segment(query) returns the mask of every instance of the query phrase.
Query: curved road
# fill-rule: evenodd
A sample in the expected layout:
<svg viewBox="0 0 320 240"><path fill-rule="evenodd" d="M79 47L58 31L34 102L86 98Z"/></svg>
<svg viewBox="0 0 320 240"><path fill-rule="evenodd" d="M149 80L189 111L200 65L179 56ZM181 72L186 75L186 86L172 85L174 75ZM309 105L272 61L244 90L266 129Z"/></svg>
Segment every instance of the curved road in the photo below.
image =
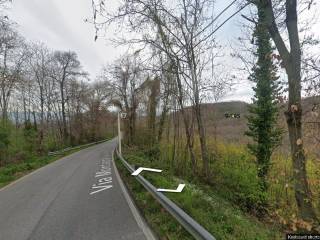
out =
<svg viewBox="0 0 320 240"><path fill-rule="evenodd" d="M116 140L107 142L87 148L48 165L32 173L12 184L0 190L0 240L101 240L146 240L144 233L137 223L133 214L124 196L114 171L112 163L112 151L116 145Z"/></svg>

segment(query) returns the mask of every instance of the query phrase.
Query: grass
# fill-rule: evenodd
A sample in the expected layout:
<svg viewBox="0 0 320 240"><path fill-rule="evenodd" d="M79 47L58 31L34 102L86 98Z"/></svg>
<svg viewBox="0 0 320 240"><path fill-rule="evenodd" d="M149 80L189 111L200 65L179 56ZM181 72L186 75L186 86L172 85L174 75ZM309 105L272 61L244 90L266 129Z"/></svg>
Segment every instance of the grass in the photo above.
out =
<svg viewBox="0 0 320 240"><path fill-rule="evenodd" d="M250 240L259 240L282 239L282 234L276 226L267 225L260 222L253 217L243 212L240 208L229 202L217 194L212 188L207 185L196 182L192 183L175 177L169 166L161 165L159 161L154 161L137 149L131 149L125 153L126 158L131 164L155 168L162 168L164 171L160 174L156 173L142 173L154 186L164 188L176 188L179 183L186 183L186 186L182 193L166 193L167 196L204 227L218 239L225 240L229 239ZM134 178L130 176L122 164L116 161L118 168L138 206L149 223L154 230L160 237L160 239L176 240L187 239L194 239L154 200Z"/></svg>
<svg viewBox="0 0 320 240"><path fill-rule="evenodd" d="M258 206L261 199L267 199L268 206L267 207L268 215L266 220L280 224L288 231L296 231L297 227L310 231L303 226L298 216L298 211L294 194L294 180L292 174L292 162L290 154L279 149L273 154L268 179L269 187L267 193L262 192L258 184L256 163L254 157L249 153L245 144L234 144L208 138L208 148L210 155L210 168L212 175L210 182L210 187L223 198L227 199L251 214L255 214ZM173 152L172 143L162 143L160 146L159 156L157 162L164 166L171 166L174 174L193 181L190 171L191 168L188 157L185 153L184 149L185 143L182 138L181 143L177 147L175 160L172 159ZM319 217L320 215L320 159L311 153L307 153L307 166L308 180L312 194L312 202ZM200 149L196 141L195 148L198 159L200 159ZM198 171L201 171L201 161L198 161ZM196 177L201 179L201 176Z"/></svg>
<svg viewBox="0 0 320 240"><path fill-rule="evenodd" d="M299 219L297 217L297 207L295 199L294 190L294 181L292 173L292 162L290 156L286 156L285 154L276 153L273 158L273 163L270 170L269 179L270 185L268 194L271 207L274 215L282 224L286 225L289 229L294 230L297 228L297 220L299 223ZM312 202L314 206L316 212L319 217L320 215L320 164L319 160L312 158L310 155L307 161L307 168L308 180L309 184L312 194Z"/></svg>
<svg viewBox="0 0 320 240"><path fill-rule="evenodd" d="M58 155L52 156L43 156L39 157L35 156L28 158L28 160L23 161L16 163L11 163L6 165L2 167L0 167L0 188L1 188L22 177L37 169L42 167L57 160L62 158L63 157L72 154L85 148L87 147L83 147L78 149L68 151Z"/></svg>

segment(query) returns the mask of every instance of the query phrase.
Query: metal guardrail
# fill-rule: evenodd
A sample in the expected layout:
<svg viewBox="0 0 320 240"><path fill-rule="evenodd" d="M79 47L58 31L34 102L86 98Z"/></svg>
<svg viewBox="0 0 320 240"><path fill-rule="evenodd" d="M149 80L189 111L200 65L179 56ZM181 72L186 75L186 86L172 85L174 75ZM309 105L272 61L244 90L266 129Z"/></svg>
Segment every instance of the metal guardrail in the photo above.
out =
<svg viewBox="0 0 320 240"><path fill-rule="evenodd" d="M62 154L71 150L75 150L83 147L86 147L97 144L110 140L111 139L107 139L99 141L86 144L73 147L69 147L64 149L52 152L49 152L48 155L50 156Z"/></svg>
<svg viewBox="0 0 320 240"><path fill-rule="evenodd" d="M144 187L162 206L181 224L195 239L200 240L216 240L211 234L192 218L180 208L173 202L160 192L157 192L157 189L148 181L140 175L134 177L144 186ZM121 156L116 149L116 153L118 157L130 173L133 173L135 169Z"/></svg>

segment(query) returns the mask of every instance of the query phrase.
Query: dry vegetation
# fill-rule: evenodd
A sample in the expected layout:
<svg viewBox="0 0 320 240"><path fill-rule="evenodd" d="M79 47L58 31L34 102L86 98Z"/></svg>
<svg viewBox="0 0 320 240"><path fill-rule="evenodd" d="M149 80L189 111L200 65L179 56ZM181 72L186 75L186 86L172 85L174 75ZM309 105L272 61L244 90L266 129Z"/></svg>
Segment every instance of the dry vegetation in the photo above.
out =
<svg viewBox="0 0 320 240"><path fill-rule="evenodd" d="M183 126L175 130L173 123L182 123L181 114L169 114L163 139L158 148L152 146L148 138L136 136L135 142L151 161L155 161L168 169L172 170L173 174L193 181L205 182L224 198L229 200L255 216L255 209L259 204L259 197L262 193L257 183L257 173L255 159L248 151L247 144L251 140L243 134L247 128L247 103L234 101L210 104L204 104L202 108L206 131L210 164L211 177L207 180L203 179L201 173L202 163L198 160L197 169L198 175L194 176L190 171L191 163L189 158L184 135ZM284 132L282 143L275 151L272 157L272 164L268 178L269 188L267 193L268 203L268 214L262 221L282 225L285 231L295 231L299 229L310 230L311 225L298 218L298 212L294 192L294 183L292 163L289 148L287 132ZM303 127L306 133L305 147L306 151L308 180L312 193L313 204L319 217L320 211L320 146L317 138L320 133L306 122L315 122L319 120L312 110L313 106L319 102L319 97L311 97L303 100L305 122ZM150 134L145 123L147 118L141 115L137 122L137 128L139 133L146 136ZM285 119L283 115L284 107L280 106L279 125L285 129ZM225 118L226 112L233 113L240 113L241 119ZM196 156L200 159L201 153L199 142L195 140L194 144Z"/></svg>

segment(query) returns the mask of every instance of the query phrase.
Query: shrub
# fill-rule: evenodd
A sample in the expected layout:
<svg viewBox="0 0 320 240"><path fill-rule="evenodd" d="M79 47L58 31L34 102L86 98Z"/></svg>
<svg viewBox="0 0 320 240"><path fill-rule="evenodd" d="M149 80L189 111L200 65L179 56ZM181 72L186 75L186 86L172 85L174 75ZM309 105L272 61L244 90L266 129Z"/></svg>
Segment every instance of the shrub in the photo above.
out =
<svg viewBox="0 0 320 240"><path fill-rule="evenodd" d="M158 144L156 144L148 148L147 147L145 151L144 150L144 154L152 161L155 160L159 160L160 154L160 149Z"/></svg>
<svg viewBox="0 0 320 240"><path fill-rule="evenodd" d="M27 121L25 124L25 126L23 132L26 143L26 147L25 145L26 151L33 153L31 152L34 152L36 147L37 131L36 127L33 126L30 121Z"/></svg>
<svg viewBox="0 0 320 240"><path fill-rule="evenodd" d="M262 203L265 203L268 198L267 193L262 189L257 178L257 171L255 163L252 157L248 152L246 148L240 146L219 144L216 150L218 154L218 159L212 163L211 167L213 172L213 183L218 192L225 197L238 205L248 211L257 212L255 211L261 210Z"/></svg>
<svg viewBox="0 0 320 240"><path fill-rule="evenodd" d="M10 142L9 138L10 136L10 131L9 127L8 127L2 122L0 122L0 165L0 167L2 163L1 162L4 161Z"/></svg>

